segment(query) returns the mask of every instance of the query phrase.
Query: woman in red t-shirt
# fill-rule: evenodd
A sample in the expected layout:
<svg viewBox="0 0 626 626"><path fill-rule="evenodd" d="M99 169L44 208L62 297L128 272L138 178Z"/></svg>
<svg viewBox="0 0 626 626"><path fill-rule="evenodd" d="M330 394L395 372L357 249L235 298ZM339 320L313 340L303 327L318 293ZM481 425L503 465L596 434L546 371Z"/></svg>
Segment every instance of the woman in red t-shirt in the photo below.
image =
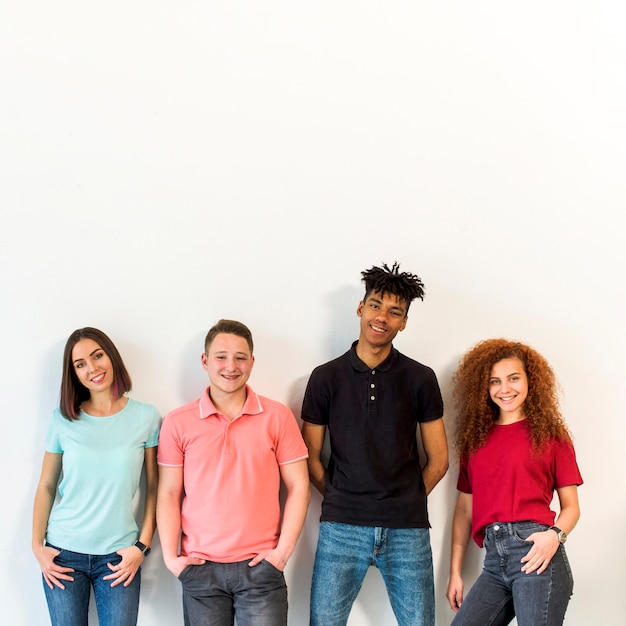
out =
<svg viewBox="0 0 626 626"><path fill-rule="evenodd" d="M446 597L456 614L452 626L505 625L515 617L519 626L554 626L562 624L573 587L573 579L563 544L580 516L577 488L582 482L569 432L559 410L556 380L551 367L543 357L527 345L502 339L492 339L479 343L463 357L454 376L457 417L457 450L461 461L457 487L459 491L453 519L450 576ZM483 572L465 598L461 569L470 537L486 549ZM550 508L555 489L560 506L558 519Z"/></svg>

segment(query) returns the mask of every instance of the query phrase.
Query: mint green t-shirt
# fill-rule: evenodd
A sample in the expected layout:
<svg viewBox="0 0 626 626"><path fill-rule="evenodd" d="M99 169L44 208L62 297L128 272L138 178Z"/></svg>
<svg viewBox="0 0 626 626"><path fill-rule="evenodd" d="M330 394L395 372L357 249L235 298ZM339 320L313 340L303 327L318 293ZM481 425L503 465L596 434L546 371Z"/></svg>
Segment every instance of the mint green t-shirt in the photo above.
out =
<svg viewBox="0 0 626 626"><path fill-rule="evenodd" d="M48 524L46 540L55 547L86 554L104 555L134 544L138 537L138 527L133 514L133 499L138 489L144 460L145 449L157 446L161 420L157 409L153 406L130 399L119 413L105 417L93 417L82 411L76 421L65 419L58 408L53 412L46 440L47 452L62 454L62 474L58 490L60 495L53 507Z"/></svg>

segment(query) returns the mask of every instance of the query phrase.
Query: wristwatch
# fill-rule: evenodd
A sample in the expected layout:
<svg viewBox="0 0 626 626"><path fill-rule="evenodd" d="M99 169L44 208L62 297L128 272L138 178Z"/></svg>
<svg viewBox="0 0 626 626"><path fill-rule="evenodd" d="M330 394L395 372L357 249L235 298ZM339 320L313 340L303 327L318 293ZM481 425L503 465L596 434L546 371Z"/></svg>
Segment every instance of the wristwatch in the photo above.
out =
<svg viewBox="0 0 626 626"><path fill-rule="evenodd" d="M551 526L550 529L556 532L560 543L563 544L565 543L567 539L567 535L564 531L559 528L555 526Z"/></svg>
<svg viewBox="0 0 626 626"><path fill-rule="evenodd" d="M151 551L151 547L147 546L140 541L137 541L134 545L142 551L144 557L147 557Z"/></svg>

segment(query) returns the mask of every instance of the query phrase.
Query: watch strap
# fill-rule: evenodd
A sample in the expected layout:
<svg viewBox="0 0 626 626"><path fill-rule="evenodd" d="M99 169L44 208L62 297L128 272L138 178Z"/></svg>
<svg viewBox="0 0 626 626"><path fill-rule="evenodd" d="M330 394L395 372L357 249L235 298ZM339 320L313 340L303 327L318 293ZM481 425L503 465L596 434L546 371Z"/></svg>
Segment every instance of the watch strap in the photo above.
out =
<svg viewBox="0 0 626 626"><path fill-rule="evenodd" d="M151 552L151 548L140 541L137 541L134 545L135 545L135 547L139 548L144 556L145 558Z"/></svg>

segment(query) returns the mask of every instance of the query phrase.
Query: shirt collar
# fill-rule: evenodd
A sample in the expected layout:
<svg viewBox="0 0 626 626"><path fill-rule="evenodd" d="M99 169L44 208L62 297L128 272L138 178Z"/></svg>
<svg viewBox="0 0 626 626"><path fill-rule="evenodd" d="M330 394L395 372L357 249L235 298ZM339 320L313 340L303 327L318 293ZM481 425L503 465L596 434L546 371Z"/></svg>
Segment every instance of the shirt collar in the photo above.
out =
<svg viewBox="0 0 626 626"><path fill-rule="evenodd" d="M255 415L261 413L263 409L259 396L252 390L250 386L246 385L246 400L242 408L240 415ZM199 401L199 416L201 420L212 416L217 416L219 412L211 400L209 392L210 387L207 387L204 392Z"/></svg>
<svg viewBox="0 0 626 626"><path fill-rule="evenodd" d="M358 343L358 340L354 341L349 352L349 356L351 364L356 371L364 372L372 370L357 356L356 347ZM372 369L383 371L388 371L398 358L399 352L392 346L390 353L386 359L375 368Z"/></svg>

